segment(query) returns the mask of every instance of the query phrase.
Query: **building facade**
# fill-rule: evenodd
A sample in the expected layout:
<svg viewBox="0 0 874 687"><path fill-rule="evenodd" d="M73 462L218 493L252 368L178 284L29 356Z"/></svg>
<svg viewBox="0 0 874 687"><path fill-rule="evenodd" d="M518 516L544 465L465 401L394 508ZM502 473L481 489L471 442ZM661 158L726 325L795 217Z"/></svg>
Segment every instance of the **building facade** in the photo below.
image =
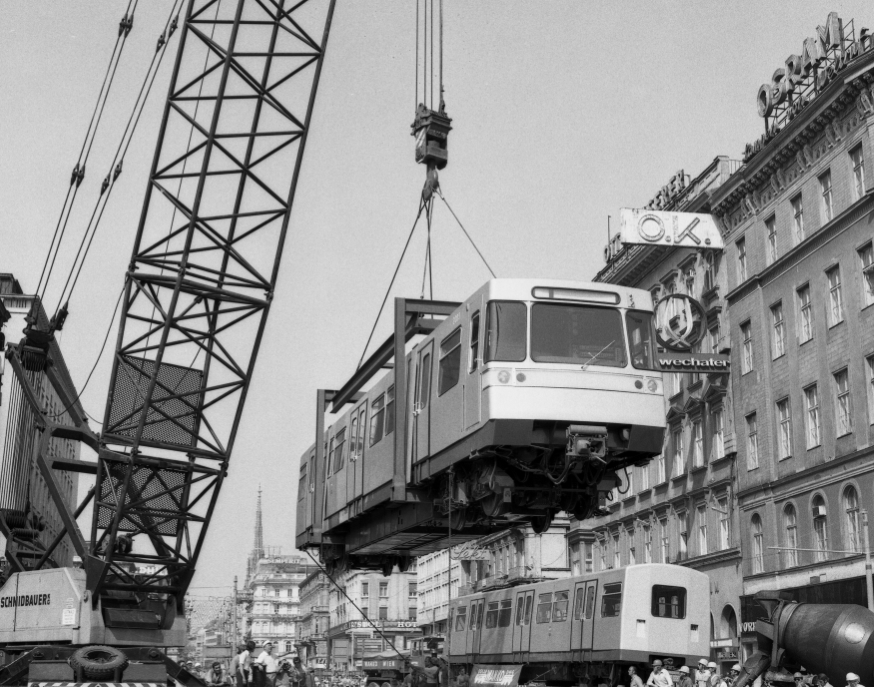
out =
<svg viewBox="0 0 874 687"><path fill-rule="evenodd" d="M754 620L762 613L749 598L759 590L791 589L798 599L865 604L863 548L863 511L874 506L874 234L871 170L874 113L874 43L868 35L854 36L852 24L833 13L814 35L821 57L817 70L799 73L793 100L779 108L761 95L760 111L768 114L765 137L747 147L744 165L714 195L711 206L722 222L726 245L727 303L733 338L731 383L735 414L740 531L745 539L743 647L747 654L755 648Z"/></svg>
<svg viewBox="0 0 874 687"><path fill-rule="evenodd" d="M737 659L742 565L736 497L736 451L731 387L728 373L664 372L666 427L664 451L648 464L619 472L619 484L610 495L605 509L610 513L575 525L567 538L574 575L642 563L676 563L705 572L711 579L711 658L729 668ZM597 281L650 290L655 303L666 294L686 294L701 303L706 314L706 335L694 351L698 353L725 353L731 347L725 300L728 284L721 251L635 245L605 252L609 264L596 275ZM681 171L677 173L648 206L654 209L709 213L713 195L739 167L741 162L718 156L694 180Z"/></svg>
<svg viewBox="0 0 874 687"><path fill-rule="evenodd" d="M299 591L300 599L298 629L296 644L300 656L307 666L314 669L326 669L328 664L328 650L327 633L330 625L329 594L331 583L322 571L311 572L300 584Z"/></svg>
<svg viewBox="0 0 874 687"><path fill-rule="evenodd" d="M406 573L395 569L390 576L384 577L380 572L354 569L345 571L335 576L336 586L332 585L328 595L331 626L328 631L329 668L340 670L355 670L361 668L364 659L394 649L401 651L409 650L421 636L417 621L418 595L416 565L412 565Z"/></svg>
<svg viewBox="0 0 874 687"><path fill-rule="evenodd" d="M49 494L48 487L36 464L36 450L40 436L35 424L33 412L24 400L22 387L6 363L4 344L0 359L0 509L14 513L24 513L29 502L33 519L44 526L39 535L39 542L45 550L63 528L60 516ZM0 340L16 344L23 336L25 319L34 304L35 296L24 294L17 280L11 274L0 274ZM60 398L43 373L34 373L36 391L45 411L58 421L72 423ZM50 343L50 356L54 367L70 398L76 398L75 404L80 415L84 412L57 341ZM55 469L54 473L65 501L72 511L78 506L78 473ZM48 459L80 460L80 445L76 440L55 438L49 444ZM68 538L64 538L52 554L51 559L57 566L71 566L75 552ZM48 328L48 317L40 304L37 313L39 328ZM0 542L0 557L6 542Z"/></svg>

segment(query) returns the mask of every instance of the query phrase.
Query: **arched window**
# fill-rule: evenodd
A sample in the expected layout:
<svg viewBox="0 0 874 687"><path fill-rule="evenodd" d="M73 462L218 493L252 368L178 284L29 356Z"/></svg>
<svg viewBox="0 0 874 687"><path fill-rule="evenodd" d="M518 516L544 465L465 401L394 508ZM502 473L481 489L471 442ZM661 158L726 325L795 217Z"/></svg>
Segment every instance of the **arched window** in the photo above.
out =
<svg viewBox="0 0 874 687"><path fill-rule="evenodd" d="M751 523L752 534L753 554L752 562L753 574L764 572L764 549L762 521L759 515L755 514L752 518Z"/></svg>
<svg viewBox="0 0 874 687"><path fill-rule="evenodd" d="M861 551L861 547L858 494L854 486L847 486L843 494L843 502L845 514L846 538L846 549L850 551Z"/></svg>
<svg viewBox="0 0 874 687"><path fill-rule="evenodd" d="M815 560L818 562L827 560L828 556L828 536L826 510L825 502L821 495L816 495L812 502L814 533Z"/></svg>
<svg viewBox="0 0 874 687"><path fill-rule="evenodd" d="M783 518L785 533L785 537L784 544L785 548L784 552L784 568L794 567L798 565L798 552L797 523L796 510L793 504L787 504L783 512Z"/></svg>

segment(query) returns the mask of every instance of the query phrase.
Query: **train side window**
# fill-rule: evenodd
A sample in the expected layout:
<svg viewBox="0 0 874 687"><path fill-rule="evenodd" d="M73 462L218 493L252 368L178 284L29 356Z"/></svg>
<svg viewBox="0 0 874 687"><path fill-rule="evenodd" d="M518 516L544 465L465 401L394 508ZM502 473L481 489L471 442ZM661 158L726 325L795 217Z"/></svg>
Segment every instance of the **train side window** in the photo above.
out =
<svg viewBox="0 0 874 687"><path fill-rule="evenodd" d="M626 324L629 340L632 364L636 369L656 370L653 339L652 313L641 311L627 311L626 316Z"/></svg>
<svg viewBox="0 0 874 687"><path fill-rule="evenodd" d="M500 608L498 620L498 627L507 627L510 625L512 616L512 599L505 599L500 602Z"/></svg>
<svg viewBox="0 0 874 687"><path fill-rule="evenodd" d="M461 363L461 329L458 328L441 342L440 347L440 354L438 376L438 396L441 396L458 383Z"/></svg>
<svg viewBox="0 0 874 687"><path fill-rule="evenodd" d="M561 622L566 620L568 615L569 591L560 591L555 593L553 605L552 622Z"/></svg>
<svg viewBox="0 0 874 687"><path fill-rule="evenodd" d="M485 625L486 629L497 627L499 602L497 600L492 602L488 602L488 607L486 612Z"/></svg>
<svg viewBox="0 0 874 687"><path fill-rule="evenodd" d="M520 627L523 623L525 603L524 604L524 599L519 599L519 602L517 606L515 624Z"/></svg>
<svg viewBox="0 0 874 687"><path fill-rule="evenodd" d="M470 326L469 351L469 372L477 371L479 363L478 359L479 353L479 334L480 314L478 311L471 317Z"/></svg>
<svg viewBox="0 0 874 687"><path fill-rule="evenodd" d="M681 587L662 585L653 585L652 592L652 615L656 617L682 619L686 617L686 589Z"/></svg>
<svg viewBox="0 0 874 687"><path fill-rule="evenodd" d="M344 455L346 432L346 427L337 432L334 464L335 472L337 472L344 467Z"/></svg>
<svg viewBox="0 0 874 687"><path fill-rule="evenodd" d="M533 605L533 594L526 597L525 604L525 612L524 616L523 625L530 625L531 621Z"/></svg>
<svg viewBox="0 0 874 687"><path fill-rule="evenodd" d="M418 404L420 409L424 409L428 404L430 393L431 363L431 354L429 353L423 357L420 372L420 382Z"/></svg>
<svg viewBox="0 0 874 687"><path fill-rule="evenodd" d="M369 445L372 446L377 443L383 438L385 422L385 409L384 404L386 395L382 394L374 400L372 404L370 428L370 438Z"/></svg>
<svg viewBox="0 0 874 687"><path fill-rule="evenodd" d="M300 470L299 484L298 493L298 501L303 500L308 493L307 484L307 463L302 463Z"/></svg>
<svg viewBox="0 0 874 687"><path fill-rule="evenodd" d="M384 434L387 436L393 432L394 428L394 414L395 410L394 401L394 386L390 386L386 393L385 416L385 429Z"/></svg>
<svg viewBox="0 0 874 687"><path fill-rule="evenodd" d="M350 460L354 460L354 458L357 454L357 447L359 439L358 434L358 418L357 414L352 418L350 433Z"/></svg>
<svg viewBox="0 0 874 687"><path fill-rule="evenodd" d="M483 605L481 602L478 604L473 604L471 610L471 615L469 629L472 630L476 630L480 628L482 623L482 611Z"/></svg>
<svg viewBox="0 0 874 687"><path fill-rule="evenodd" d="M585 618L590 619L593 617L595 600L595 595L596 589L594 585L590 585L587 591L586 598L586 607Z"/></svg>
<svg viewBox="0 0 874 687"><path fill-rule="evenodd" d="M573 620L581 620L582 618L584 607L584 589L581 587L575 591L574 605Z"/></svg>
<svg viewBox="0 0 874 687"><path fill-rule="evenodd" d="M552 593L539 594L536 618L536 623L541 624L550 622L551 618L552 602Z"/></svg>
<svg viewBox="0 0 874 687"><path fill-rule="evenodd" d="M602 599L601 617L614 617L620 615L622 590L621 583L604 584L604 593Z"/></svg>
<svg viewBox="0 0 874 687"><path fill-rule="evenodd" d="M486 344L486 361L520 362L525 360L527 352L527 309L525 304L520 302L496 301L488 302L487 317Z"/></svg>
<svg viewBox="0 0 874 687"><path fill-rule="evenodd" d="M466 626L467 606L463 607L458 607L456 614L456 621L454 631L464 631Z"/></svg>
<svg viewBox="0 0 874 687"><path fill-rule="evenodd" d="M335 438L331 437L329 444L328 456L327 461L326 472L326 476L331 476L333 472L335 453Z"/></svg>

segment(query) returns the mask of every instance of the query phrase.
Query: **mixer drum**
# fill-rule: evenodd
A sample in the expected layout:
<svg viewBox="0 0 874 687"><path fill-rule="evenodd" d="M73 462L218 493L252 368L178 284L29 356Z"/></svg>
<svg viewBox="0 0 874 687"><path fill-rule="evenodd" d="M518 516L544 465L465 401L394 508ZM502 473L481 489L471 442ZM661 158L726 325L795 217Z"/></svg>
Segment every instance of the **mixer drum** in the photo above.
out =
<svg viewBox="0 0 874 687"><path fill-rule="evenodd" d="M792 661L804 666L809 672L823 672L829 675L833 684L842 683L847 672L859 673L863 685L874 679L874 613L861 606L845 604L814 604L800 603L786 606L781 614L780 622L780 643Z"/></svg>

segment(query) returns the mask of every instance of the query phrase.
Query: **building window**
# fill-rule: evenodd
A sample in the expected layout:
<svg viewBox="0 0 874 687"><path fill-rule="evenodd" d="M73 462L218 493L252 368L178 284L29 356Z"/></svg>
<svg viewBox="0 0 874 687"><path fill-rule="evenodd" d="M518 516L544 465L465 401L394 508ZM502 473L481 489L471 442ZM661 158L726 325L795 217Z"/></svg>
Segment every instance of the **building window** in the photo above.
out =
<svg viewBox="0 0 874 687"><path fill-rule="evenodd" d="M650 525L645 525L643 529L644 541L644 563L652 563L652 534Z"/></svg>
<svg viewBox="0 0 874 687"><path fill-rule="evenodd" d="M717 286L718 258L714 251L708 251L705 257L704 290L705 292L710 290Z"/></svg>
<svg viewBox="0 0 874 687"><path fill-rule="evenodd" d="M865 174L862 144L860 144L850 151L851 164L853 169L854 189L854 201L859 199L865 194Z"/></svg>
<svg viewBox="0 0 874 687"><path fill-rule="evenodd" d="M628 565L631 566L636 564L636 552L635 548L632 544L629 548ZM632 535L629 534L629 540L633 542Z"/></svg>
<svg viewBox="0 0 874 687"><path fill-rule="evenodd" d="M826 272L827 279L829 287L829 303L828 314L829 326L834 326L843 321L843 309L841 283L840 268L836 266Z"/></svg>
<svg viewBox="0 0 874 687"><path fill-rule="evenodd" d="M666 473L665 458L664 451L655 458L657 478L655 483L660 484L666 482ZM874 390L874 379L872 379L872 390Z"/></svg>
<svg viewBox="0 0 874 687"><path fill-rule="evenodd" d="M747 322L741 325L741 332L743 345L742 352L742 375L751 372L753 368L753 352L752 331L751 322Z"/></svg>
<svg viewBox="0 0 874 687"><path fill-rule="evenodd" d="M378 610L378 620L388 620L388 606L380 606Z"/></svg>
<svg viewBox="0 0 874 687"><path fill-rule="evenodd" d="M742 238L736 242L738 273L738 282L741 283L747 280L747 263L746 254L745 239Z"/></svg>
<svg viewBox="0 0 874 687"><path fill-rule="evenodd" d="M713 444L714 458L718 459L724 457L724 411L721 407L712 412L713 426Z"/></svg>
<svg viewBox="0 0 874 687"><path fill-rule="evenodd" d="M408 619L411 620L417 620L417 607L415 606L409 606L408 609Z"/></svg>
<svg viewBox="0 0 874 687"><path fill-rule="evenodd" d="M805 343L813 338L813 327L811 298L809 285L806 285L797 290L798 318L799 325L798 329L799 343Z"/></svg>
<svg viewBox="0 0 874 687"><path fill-rule="evenodd" d="M752 470L758 468L759 464L758 453L757 422L756 412L746 416L747 434L747 466L748 470Z"/></svg>
<svg viewBox="0 0 874 687"><path fill-rule="evenodd" d="M764 553L763 530L760 515L756 514L752 516L751 525L753 550L752 565L753 574L763 573L764 569Z"/></svg>
<svg viewBox="0 0 874 687"><path fill-rule="evenodd" d="M708 553L707 534L707 511L706 504L702 504L697 507L698 542L698 555L704 555Z"/></svg>
<svg viewBox="0 0 874 687"><path fill-rule="evenodd" d="M789 399L785 398L776 404L779 427L779 458L784 459L791 456L791 419Z"/></svg>
<svg viewBox="0 0 874 687"><path fill-rule="evenodd" d="M683 560L687 558L688 548L688 540L687 517L686 511L677 514L679 537L678 541L679 545L679 559Z"/></svg>
<svg viewBox="0 0 874 687"><path fill-rule="evenodd" d="M815 559L818 563L827 559L828 543L828 537L826 511L824 499L818 494L813 500L813 514L814 536Z"/></svg>
<svg viewBox="0 0 874 687"><path fill-rule="evenodd" d="M777 249L777 239L776 218L773 214L771 217L765 220L765 226L767 235L768 247L768 265L776 261L778 256Z"/></svg>
<svg viewBox="0 0 874 687"><path fill-rule="evenodd" d="M684 448L683 433L681 428L676 428L672 433L674 452L674 476L678 476L685 473L684 456Z"/></svg>
<svg viewBox="0 0 874 687"><path fill-rule="evenodd" d="M709 345L711 353L716 354L718 353L719 345L720 333L720 329L717 321L716 325L709 330Z"/></svg>
<svg viewBox="0 0 874 687"><path fill-rule="evenodd" d="M814 384L804 390L806 404L807 422L807 449L820 445L820 417L817 385Z"/></svg>
<svg viewBox="0 0 874 687"><path fill-rule="evenodd" d="M606 557L606 540L600 543L599 544L600 570L607 570Z"/></svg>
<svg viewBox="0 0 874 687"><path fill-rule="evenodd" d="M644 465L639 468L639 490L642 491L649 489L649 465Z"/></svg>
<svg viewBox="0 0 874 687"><path fill-rule="evenodd" d="M861 529L860 524L858 495L856 489L852 486L848 486L845 490L843 495L844 507L846 519L845 523L846 529L847 544L846 549L852 551L862 551Z"/></svg>
<svg viewBox="0 0 874 687"><path fill-rule="evenodd" d="M795 507L790 503L785 507L783 515L785 532L785 544L784 557L785 567L794 567L798 565L798 560L797 521Z"/></svg>
<svg viewBox="0 0 874 687"><path fill-rule="evenodd" d="M858 252L861 263L862 277L862 287L863 291L862 298L863 308L874 304L874 244L870 243L858 250Z"/></svg>
<svg viewBox="0 0 874 687"><path fill-rule="evenodd" d="M791 201L793 216L793 229L796 245L804 240L805 236L803 210L802 195L798 194Z"/></svg>
<svg viewBox="0 0 874 687"><path fill-rule="evenodd" d="M411 599L417 599L418 597L417 582L408 582L408 597Z"/></svg>
<svg viewBox="0 0 874 687"><path fill-rule="evenodd" d="M842 436L852 432L852 417L849 388L848 387L848 374L847 369L838 372L834 375L835 389L835 410L837 430L837 436Z"/></svg>
<svg viewBox="0 0 874 687"><path fill-rule="evenodd" d="M772 356L775 360L785 354L785 323L782 305L782 301L771 307L771 316L773 332L772 343Z"/></svg>
<svg viewBox="0 0 874 687"><path fill-rule="evenodd" d="M692 424L693 463L693 467L701 467L704 465L703 454L703 447L702 424L700 420L695 420Z"/></svg>
<svg viewBox="0 0 874 687"><path fill-rule="evenodd" d="M613 569L619 569L621 566L621 554L619 538L619 534L617 533L613 535Z"/></svg>
<svg viewBox="0 0 874 687"><path fill-rule="evenodd" d="M730 517L727 498L721 498L717 500L719 512L719 525L720 549L723 550L730 548L731 544Z"/></svg>
<svg viewBox="0 0 874 687"><path fill-rule="evenodd" d="M667 519L660 519L659 522L660 544L660 549L661 563L670 563L670 549Z"/></svg>
<svg viewBox="0 0 874 687"><path fill-rule="evenodd" d="M388 582L379 582L379 596L383 598L388 597Z"/></svg>
<svg viewBox="0 0 874 687"><path fill-rule="evenodd" d="M821 194L821 212L824 224L833 219L833 197L830 170L820 176L819 179Z"/></svg>
<svg viewBox="0 0 874 687"><path fill-rule="evenodd" d="M593 552L593 544L589 542L584 543L583 547L585 558L585 572L590 573L594 571Z"/></svg>
<svg viewBox="0 0 874 687"><path fill-rule="evenodd" d="M868 380L867 388L868 404L869 424L874 424L874 355L866 357L866 373Z"/></svg>

